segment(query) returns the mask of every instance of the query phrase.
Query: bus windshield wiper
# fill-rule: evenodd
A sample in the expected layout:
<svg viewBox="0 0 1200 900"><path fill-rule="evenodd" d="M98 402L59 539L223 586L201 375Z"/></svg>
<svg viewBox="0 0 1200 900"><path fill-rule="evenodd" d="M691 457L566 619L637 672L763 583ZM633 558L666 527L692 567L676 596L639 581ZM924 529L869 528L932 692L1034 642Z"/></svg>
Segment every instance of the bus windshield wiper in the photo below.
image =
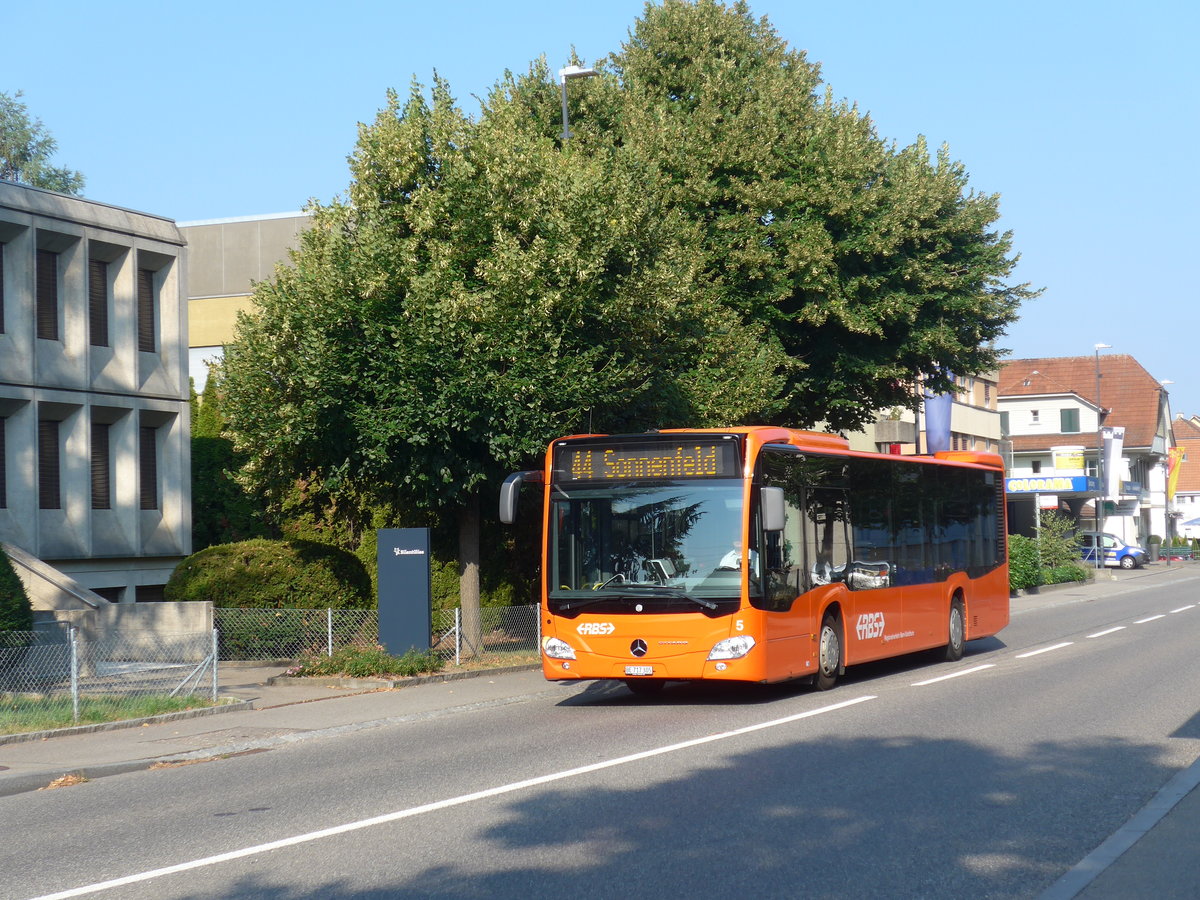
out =
<svg viewBox="0 0 1200 900"><path fill-rule="evenodd" d="M625 584L620 585L618 589L610 590L602 587L595 590L598 595L576 600L559 601L558 610L563 612L578 609L606 601L616 600L616 601L644 599L648 596L665 595L681 598L713 611L719 607L715 602L691 595L681 587L650 584Z"/></svg>

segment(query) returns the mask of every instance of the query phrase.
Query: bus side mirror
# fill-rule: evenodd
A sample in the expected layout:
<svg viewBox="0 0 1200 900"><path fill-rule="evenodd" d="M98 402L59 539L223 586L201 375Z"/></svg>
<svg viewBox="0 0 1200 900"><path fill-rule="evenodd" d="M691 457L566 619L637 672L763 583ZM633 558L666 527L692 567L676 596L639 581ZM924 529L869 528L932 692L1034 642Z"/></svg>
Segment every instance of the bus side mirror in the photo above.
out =
<svg viewBox="0 0 1200 900"><path fill-rule="evenodd" d="M779 532L784 529L785 519L785 497L783 489L779 487L762 487L760 490L763 521L763 527L766 532Z"/></svg>
<svg viewBox="0 0 1200 900"><path fill-rule="evenodd" d="M501 522L505 524L513 524L516 518L520 489L524 482L539 483L543 480L543 472L534 470L514 473L507 477L501 486L499 502L499 517Z"/></svg>

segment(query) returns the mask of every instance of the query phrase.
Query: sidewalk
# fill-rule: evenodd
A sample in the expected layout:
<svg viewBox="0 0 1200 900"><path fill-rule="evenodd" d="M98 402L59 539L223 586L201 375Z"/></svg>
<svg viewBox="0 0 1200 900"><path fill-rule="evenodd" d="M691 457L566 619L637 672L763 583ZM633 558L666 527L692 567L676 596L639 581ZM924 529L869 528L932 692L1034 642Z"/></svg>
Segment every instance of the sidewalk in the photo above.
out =
<svg viewBox="0 0 1200 900"><path fill-rule="evenodd" d="M0 736L0 804L6 795L45 788L66 774L87 779L241 753L325 734L340 733L486 705L501 705L562 689L543 680L540 669L484 671L446 681L437 677L390 682L343 679L293 679L281 676L285 667L225 663L219 669L220 695L233 701L230 705L137 723L117 723L28 736ZM1200 831L1200 760L1171 780L1145 808L1044 893L1039 900L1124 900L1129 897L1194 898L1200 895L1200 858L1194 838ZM1044 606L1080 602L1167 582L1200 580L1200 561L1151 564L1139 571L1109 571L1087 584L1049 587L1011 599L1014 616Z"/></svg>

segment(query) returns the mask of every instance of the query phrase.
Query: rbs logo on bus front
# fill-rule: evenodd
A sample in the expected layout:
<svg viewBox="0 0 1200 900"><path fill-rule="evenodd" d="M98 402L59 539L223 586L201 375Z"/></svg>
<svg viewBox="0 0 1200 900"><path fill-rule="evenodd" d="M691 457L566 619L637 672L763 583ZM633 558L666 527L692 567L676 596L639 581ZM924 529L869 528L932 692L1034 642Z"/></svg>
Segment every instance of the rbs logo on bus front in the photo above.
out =
<svg viewBox="0 0 1200 900"><path fill-rule="evenodd" d="M578 625L576 629L577 633L581 635L609 635L615 632L616 629L614 624L609 622L586 622Z"/></svg>
<svg viewBox="0 0 1200 900"><path fill-rule="evenodd" d="M856 630L857 635L860 640L879 638L883 636L885 629L885 620L883 612L873 612L860 615L857 621Z"/></svg>

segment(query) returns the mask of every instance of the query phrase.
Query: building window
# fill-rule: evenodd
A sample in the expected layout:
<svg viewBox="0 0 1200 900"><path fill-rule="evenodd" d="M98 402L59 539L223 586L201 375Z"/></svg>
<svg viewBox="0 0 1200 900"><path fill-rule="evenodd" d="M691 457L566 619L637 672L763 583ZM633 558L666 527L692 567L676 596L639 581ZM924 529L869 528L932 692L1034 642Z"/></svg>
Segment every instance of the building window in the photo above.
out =
<svg viewBox="0 0 1200 900"><path fill-rule="evenodd" d="M1000 428L1002 436L1008 436L1010 433L1010 429L1009 412L1005 411L999 413L1000 419Z"/></svg>
<svg viewBox="0 0 1200 900"><path fill-rule="evenodd" d="M4 258L6 245L0 242L0 334L4 333L5 329L4 324Z"/></svg>
<svg viewBox="0 0 1200 900"><path fill-rule="evenodd" d="M61 509L60 486L60 450L59 437L60 423L56 421L38 420L38 471L39 505L41 509Z"/></svg>
<svg viewBox="0 0 1200 900"><path fill-rule="evenodd" d="M36 331L38 339L59 340L58 310L58 254L39 249L36 253Z"/></svg>
<svg viewBox="0 0 1200 900"><path fill-rule="evenodd" d="M1032 460L1031 463L1031 470L1032 474L1040 474L1042 464L1040 460Z"/></svg>
<svg viewBox="0 0 1200 900"><path fill-rule="evenodd" d="M91 428L91 488L93 509L111 509L111 463L110 424L93 422Z"/></svg>
<svg viewBox="0 0 1200 900"><path fill-rule="evenodd" d="M108 315L109 305L108 264L102 260L88 259L89 340L92 346L105 347L109 346L109 334Z"/></svg>
<svg viewBox="0 0 1200 900"><path fill-rule="evenodd" d="M991 399L991 387L990 383L986 382L984 384L984 405L990 407Z"/></svg>
<svg viewBox="0 0 1200 900"><path fill-rule="evenodd" d="M154 271L139 267L137 278L137 327L139 351L154 353L157 349L156 333L156 304L155 300Z"/></svg>
<svg viewBox="0 0 1200 900"><path fill-rule="evenodd" d="M1040 425L1040 414L1039 410L1030 410L1030 421L1032 425Z"/></svg>
<svg viewBox="0 0 1200 900"><path fill-rule="evenodd" d="M1079 410L1075 408L1060 410L1061 433L1078 433L1080 429L1079 426Z"/></svg>
<svg viewBox="0 0 1200 900"><path fill-rule="evenodd" d="M154 510L159 509L157 453L157 428L143 425L139 429L139 484L140 508L144 510Z"/></svg>

